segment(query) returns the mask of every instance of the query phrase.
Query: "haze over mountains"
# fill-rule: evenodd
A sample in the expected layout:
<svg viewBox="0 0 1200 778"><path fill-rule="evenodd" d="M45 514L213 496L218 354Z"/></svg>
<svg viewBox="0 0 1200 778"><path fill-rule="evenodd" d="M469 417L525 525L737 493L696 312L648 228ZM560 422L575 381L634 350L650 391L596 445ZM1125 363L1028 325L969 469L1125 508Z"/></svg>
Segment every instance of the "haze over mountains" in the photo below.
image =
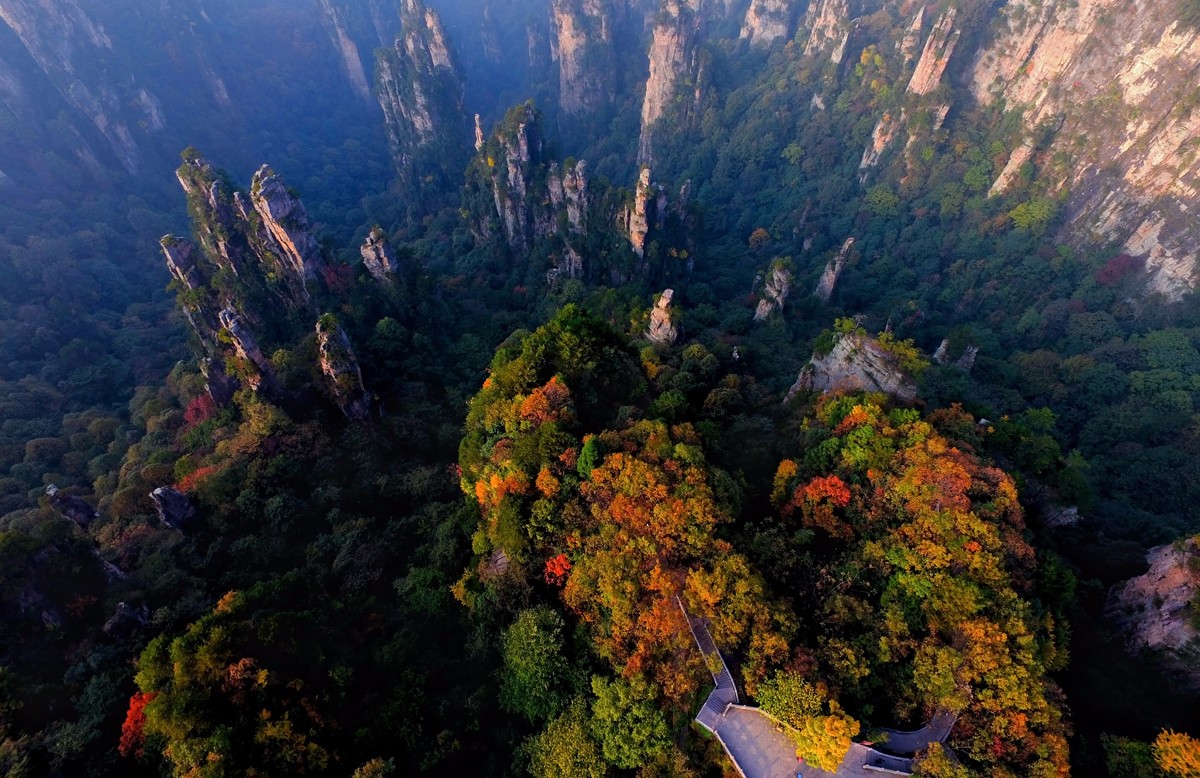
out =
<svg viewBox="0 0 1200 778"><path fill-rule="evenodd" d="M1192 775L1197 691L1200 447L1200 12L1197 0L157 0L0 0L0 619L0 771L10 775L483 774L721 775L726 753L691 725L709 682L681 608L710 627L744 699L786 723L799 755L828 770L881 729L954 719L945 747L900 754L920 776Z"/></svg>

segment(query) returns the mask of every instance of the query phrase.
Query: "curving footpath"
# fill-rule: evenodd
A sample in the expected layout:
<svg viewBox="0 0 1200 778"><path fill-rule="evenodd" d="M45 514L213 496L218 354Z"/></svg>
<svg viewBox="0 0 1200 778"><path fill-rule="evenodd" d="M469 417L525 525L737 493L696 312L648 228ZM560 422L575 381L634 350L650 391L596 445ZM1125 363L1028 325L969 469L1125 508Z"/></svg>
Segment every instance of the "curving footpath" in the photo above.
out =
<svg viewBox="0 0 1200 778"><path fill-rule="evenodd" d="M839 768L833 774L802 762L796 756L795 744L784 732L783 725L758 708L740 705L735 683L703 619L690 617L679 598L676 598L716 686L695 718L697 722L716 737L742 778L881 778L888 775L908 776L912 774L913 755L933 742L945 742L957 717L948 711L939 710L924 728L908 732L887 729L888 741L877 749L858 743L852 744Z"/></svg>

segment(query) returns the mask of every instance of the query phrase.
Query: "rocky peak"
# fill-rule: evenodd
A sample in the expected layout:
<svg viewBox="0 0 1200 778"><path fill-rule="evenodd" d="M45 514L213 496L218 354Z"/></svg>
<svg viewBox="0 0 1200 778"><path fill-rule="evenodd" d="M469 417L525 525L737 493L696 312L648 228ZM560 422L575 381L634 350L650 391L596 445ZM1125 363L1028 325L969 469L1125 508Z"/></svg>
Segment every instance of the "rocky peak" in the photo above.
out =
<svg viewBox="0 0 1200 778"><path fill-rule="evenodd" d="M652 160L652 141L653 125L661 119L675 99L681 83L695 84L692 105L698 104L700 97L699 51L701 35L701 18L698 0L664 0L657 22L654 26L649 54L649 71L642 108L638 158L638 164L650 164Z"/></svg>
<svg viewBox="0 0 1200 778"><path fill-rule="evenodd" d="M468 191L488 191L492 208L471 213L472 232L480 242L488 240L493 230L492 223L496 222L511 253L517 257L525 257L538 242L548 241L556 258L552 276L578 277L584 272L580 241L587 229L590 199L585 162L568 160L563 164L545 159L540 114L530 102L511 109L488 141L481 145L468 174Z"/></svg>
<svg viewBox="0 0 1200 778"><path fill-rule="evenodd" d="M401 13L401 33L393 46L379 52L377 71L378 100L384 112L392 154L403 184L410 189L420 189L422 181L435 172L444 179L461 175L461 162L465 157L467 121L463 108L463 87L459 72L451 56L444 30L437 14L417 0L404 0Z"/></svg>
<svg viewBox="0 0 1200 778"><path fill-rule="evenodd" d="M644 257L646 238L649 232L649 214L655 203L654 196L655 191L651 184L651 173L649 167L642 167L636 187L632 205L626 209L625 218L626 231L631 245L635 253L640 258Z"/></svg>
<svg viewBox="0 0 1200 778"><path fill-rule="evenodd" d="M794 4L787 0L752 0L748 10L739 36L756 45L769 45L780 39L787 38L790 34L792 15Z"/></svg>
<svg viewBox="0 0 1200 778"><path fill-rule="evenodd" d="M830 259L824 270L814 293L824 303L828 304L842 272L849 258L856 239L850 236L843 244L837 255Z"/></svg>
<svg viewBox="0 0 1200 778"><path fill-rule="evenodd" d="M853 19L850 12L849 0L814 0L809 5L806 13L805 26L809 32L804 51L805 56L822 56L828 54L829 59L835 64L840 64L844 56L852 27Z"/></svg>
<svg viewBox="0 0 1200 778"><path fill-rule="evenodd" d="M679 329L673 320L671 304L674 290L667 288L657 298L650 314L650 318L646 336L651 342L661 346L669 346L674 344L679 336Z"/></svg>
<svg viewBox="0 0 1200 778"><path fill-rule="evenodd" d="M835 333L832 349L826 354L814 353L810 361L801 371L797 380L787 395L788 400L800 390L823 392L860 390L886 393L905 403L912 402L916 396L916 382L901 366L897 357L882 346L879 340L858 332Z"/></svg>
<svg viewBox="0 0 1200 778"><path fill-rule="evenodd" d="M954 23L957 12L955 6L950 6L935 23L927 39L920 58L907 87L908 92L918 95L928 94L938 87L958 42L960 32L955 28Z"/></svg>
<svg viewBox="0 0 1200 778"><path fill-rule="evenodd" d="M392 276L398 272L399 268L395 254L389 244L386 233L378 226L372 228L360 250L364 265L370 274L379 281L390 281Z"/></svg>
<svg viewBox="0 0 1200 778"><path fill-rule="evenodd" d="M766 281L754 317L754 321L759 322L764 321L777 311L782 312L790 292L793 279L793 267L790 258L777 258L772 263L766 275Z"/></svg>
<svg viewBox="0 0 1200 778"><path fill-rule="evenodd" d="M251 201L267 232L282 251L283 266L293 275L298 290L304 290L307 282L315 281L319 270L325 265L318 245L312 234L307 214L302 202L288 191L281 178L264 164L253 176L250 193Z"/></svg>
<svg viewBox="0 0 1200 778"><path fill-rule="evenodd" d="M370 399L364 387L360 367L348 336L333 315L324 315L317 321L316 330L320 370L326 378L329 391L339 408L347 418L354 420L364 419L369 415Z"/></svg>
<svg viewBox="0 0 1200 778"><path fill-rule="evenodd" d="M559 107L565 115L576 115L596 110L612 101L614 93L614 69L596 60L602 51L611 56L613 20L609 3L602 0L553 0L551 11L553 28L551 40L551 57L559 64Z"/></svg>

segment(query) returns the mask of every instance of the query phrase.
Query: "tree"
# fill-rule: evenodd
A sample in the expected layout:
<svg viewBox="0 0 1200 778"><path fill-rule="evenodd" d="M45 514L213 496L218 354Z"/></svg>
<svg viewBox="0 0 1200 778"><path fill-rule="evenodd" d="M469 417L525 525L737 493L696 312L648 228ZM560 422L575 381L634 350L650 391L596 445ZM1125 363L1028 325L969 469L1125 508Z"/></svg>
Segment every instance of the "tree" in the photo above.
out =
<svg viewBox="0 0 1200 778"><path fill-rule="evenodd" d="M523 715L532 722L546 720L557 714L566 703L570 668L563 654L562 617L545 605L522 611L513 624L505 630L502 636L502 650L504 666L501 672L500 702L505 709Z"/></svg>
<svg viewBox="0 0 1200 778"><path fill-rule="evenodd" d="M605 759L617 767L627 769L637 768L667 750L671 743L671 735L662 711L657 703L658 689L639 675L629 679L619 679L610 682L596 675L592 680L592 689L596 698L592 706L593 715L592 730L600 742Z"/></svg>
<svg viewBox="0 0 1200 778"><path fill-rule="evenodd" d="M525 749L530 759L530 773L536 778L602 778L608 771L600 750L589 729L587 704L583 698L576 698L567 707L563 714L551 722L543 732L527 741Z"/></svg>
<svg viewBox="0 0 1200 778"><path fill-rule="evenodd" d="M752 232L748 240L749 246L753 251L758 252L770 243L771 238L770 234L765 228L759 227Z"/></svg>
<svg viewBox="0 0 1200 778"><path fill-rule="evenodd" d="M1152 746L1153 753L1158 766L1168 773L1179 778L1200 778L1200 741L1184 733L1178 733L1168 729L1159 733Z"/></svg>

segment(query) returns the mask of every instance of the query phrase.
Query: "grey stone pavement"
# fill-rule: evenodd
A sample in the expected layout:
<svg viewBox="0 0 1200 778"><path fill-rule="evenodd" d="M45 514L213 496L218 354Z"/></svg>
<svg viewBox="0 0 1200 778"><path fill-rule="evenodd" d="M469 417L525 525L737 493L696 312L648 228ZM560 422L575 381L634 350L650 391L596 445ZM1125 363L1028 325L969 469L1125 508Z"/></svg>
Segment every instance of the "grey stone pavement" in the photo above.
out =
<svg viewBox="0 0 1200 778"><path fill-rule="evenodd" d="M722 718L718 728L718 735L737 765L748 778L881 778L901 773L884 768L900 768L909 761L883 755L857 743L852 745L836 773L830 773L797 760L795 745L776 723L755 709L730 707ZM868 763L876 768L870 769Z"/></svg>

